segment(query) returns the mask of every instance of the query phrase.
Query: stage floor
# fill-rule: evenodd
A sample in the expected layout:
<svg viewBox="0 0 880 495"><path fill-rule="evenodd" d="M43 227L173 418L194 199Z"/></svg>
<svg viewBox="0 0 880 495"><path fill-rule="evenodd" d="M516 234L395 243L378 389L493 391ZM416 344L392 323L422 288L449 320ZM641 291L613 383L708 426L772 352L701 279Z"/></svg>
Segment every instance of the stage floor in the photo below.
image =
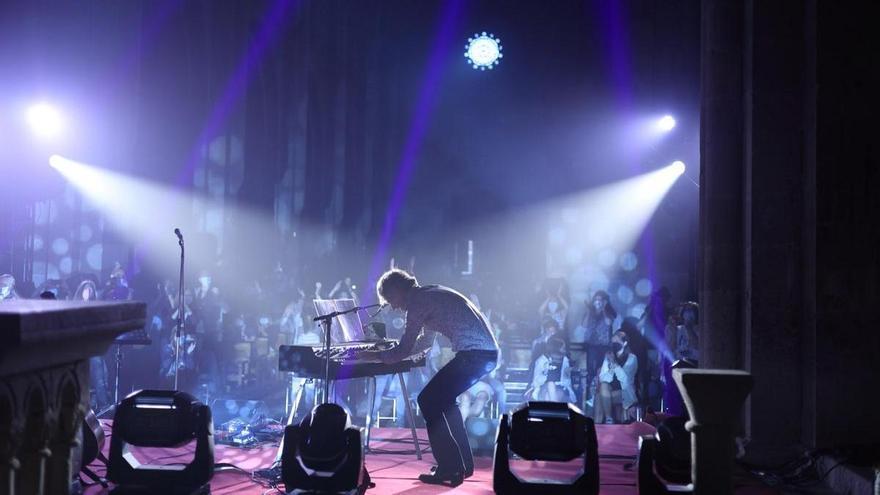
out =
<svg viewBox="0 0 880 495"><path fill-rule="evenodd" d="M434 460L428 452L419 462L413 454L367 454L366 467L376 487L366 493L375 495L468 494L492 494L492 458L478 456L474 475L457 488L426 485L417 481L418 475L428 471ZM600 460L600 493L604 495L637 494L635 471L625 468L632 461L618 456L636 456L638 435L653 433L654 429L645 423L634 423L629 425L597 425ZM275 459L277 445L265 444L258 447L245 449L218 444L215 451L215 462L235 465L244 471L225 470L217 473L211 481L212 494L228 494L255 495L282 493L254 481L247 472L269 467ZM518 474L525 477L561 479L574 476L581 465L580 461L564 464L547 462L513 461L512 465ZM412 446L379 439L406 439L411 437L410 430L395 428L373 428L371 447L375 449L404 450ZM141 460L167 464L179 463L191 457L191 450L183 449L153 449ZM736 495L775 494L779 492L762 485L759 481L742 476L736 480ZM85 491L86 495L108 494L109 490L95 485ZM105 444L105 455L109 446L110 426L105 423L104 428L108 438ZM92 467L100 474L105 473L102 465L93 462ZM427 447L426 432L418 429L420 439L425 440L423 448Z"/></svg>

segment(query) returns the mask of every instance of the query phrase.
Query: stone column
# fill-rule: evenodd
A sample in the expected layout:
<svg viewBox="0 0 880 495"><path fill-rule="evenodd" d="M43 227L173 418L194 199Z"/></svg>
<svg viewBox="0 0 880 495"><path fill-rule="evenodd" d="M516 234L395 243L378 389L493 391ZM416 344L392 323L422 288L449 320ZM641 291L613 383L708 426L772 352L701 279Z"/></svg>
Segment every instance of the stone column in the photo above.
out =
<svg viewBox="0 0 880 495"><path fill-rule="evenodd" d="M700 298L701 310L700 365L710 368L738 368L743 367L741 353L742 346L743 240L743 129L744 115L743 92L743 43L744 15L742 2L738 0L704 0L701 5L701 87L700 148L701 162L700 189Z"/></svg>
<svg viewBox="0 0 880 495"><path fill-rule="evenodd" d="M745 400L754 385L751 374L738 370L700 369L675 369L674 378L681 392L691 419L686 424L687 430L691 432L692 454L692 478L695 495L733 495L732 470L735 444L734 439L740 420L740 414Z"/></svg>

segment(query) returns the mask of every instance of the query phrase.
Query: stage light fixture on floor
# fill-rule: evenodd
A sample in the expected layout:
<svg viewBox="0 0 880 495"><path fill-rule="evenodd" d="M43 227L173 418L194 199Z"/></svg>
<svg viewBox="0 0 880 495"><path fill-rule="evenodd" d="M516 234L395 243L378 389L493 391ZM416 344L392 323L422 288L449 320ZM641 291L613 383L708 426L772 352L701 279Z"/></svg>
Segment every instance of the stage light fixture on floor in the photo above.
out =
<svg viewBox="0 0 880 495"><path fill-rule="evenodd" d="M59 110L45 102L41 102L28 108L25 115L29 126L36 135L42 138L51 138L57 136L60 132L63 126L63 119Z"/></svg>
<svg viewBox="0 0 880 495"><path fill-rule="evenodd" d="M303 420L300 425L288 425L285 429L281 461L282 478L289 493L364 493L370 483L364 464L363 442L360 429L353 427L349 416L340 406L330 403L317 405Z"/></svg>
<svg viewBox="0 0 880 495"><path fill-rule="evenodd" d="M542 493L546 495L576 494L585 495L597 495L599 490L599 470L597 436L593 420L583 415L581 411L571 404L552 402L531 402L513 413L503 416L500 422L496 444L493 475L493 486L495 493L500 495L530 493ZM583 455L583 472L569 485L555 480L525 481L511 471L509 459L511 452L527 460L567 462Z"/></svg>
<svg viewBox="0 0 880 495"><path fill-rule="evenodd" d="M174 391L142 390L127 396L117 407L114 418L107 478L118 485L119 493L163 493L176 495L210 493L209 483L214 471L214 457L213 426L210 408L189 394ZM188 464L158 465L140 464L130 447L153 448L176 448L187 444L196 441L194 457Z"/></svg>

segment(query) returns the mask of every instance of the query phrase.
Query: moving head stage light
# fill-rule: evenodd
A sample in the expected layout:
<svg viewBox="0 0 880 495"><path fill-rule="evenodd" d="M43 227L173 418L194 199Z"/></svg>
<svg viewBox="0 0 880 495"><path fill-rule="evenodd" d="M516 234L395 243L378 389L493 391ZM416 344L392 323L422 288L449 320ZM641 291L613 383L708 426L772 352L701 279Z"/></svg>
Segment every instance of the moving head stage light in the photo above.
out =
<svg viewBox="0 0 880 495"><path fill-rule="evenodd" d="M213 426L210 408L187 393L171 391L141 390L130 395L121 402L115 412L111 442L108 471L108 479L117 484L119 493L164 493L177 495L209 493L210 489L208 483L213 476L214 460ZM140 464L130 446L146 448L176 448L194 441L196 442L194 457L189 464L156 465Z"/></svg>
<svg viewBox="0 0 880 495"><path fill-rule="evenodd" d="M282 478L288 493L330 493L363 494L370 484L369 477L364 466L363 444L360 429L353 427L350 418L343 408L336 404L326 403L318 406L304 418L300 425L288 425L285 430L282 454Z"/></svg>
<svg viewBox="0 0 880 495"><path fill-rule="evenodd" d="M595 495L599 493L599 467L597 437L593 420L583 415L575 406L566 403L546 402L531 402L513 413L502 417L499 426L494 460L493 485L495 493L501 495L531 493L542 493L546 495L566 494ZM524 481L511 471L509 461L510 451L524 459L563 462L571 461L580 456L584 459L583 472L570 484L552 480Z"/></svg>

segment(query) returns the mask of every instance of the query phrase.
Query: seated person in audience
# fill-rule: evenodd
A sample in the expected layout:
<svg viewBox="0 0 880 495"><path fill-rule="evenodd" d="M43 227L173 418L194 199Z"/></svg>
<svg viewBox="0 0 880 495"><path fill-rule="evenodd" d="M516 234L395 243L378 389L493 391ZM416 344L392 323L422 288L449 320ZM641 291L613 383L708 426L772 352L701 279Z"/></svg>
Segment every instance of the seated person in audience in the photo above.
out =
<svg viewBox="0 0 880 495"><path fill-rule="evenodd" d="M484 412L486 405L493 400L497 402L499 415L504 415L507 411L507 406L506 401L507 393L501 378L503 375L502 371L504 363L499 351L499 358L497 367L489 374L485 376L464 393L459 396L458 401L461 412L464 420L470 417L480 417ZM485 411L486 417L490 417L490 411Z"/></svg>
<svg viewBox="0 0 880 495"><path fill-rule="evenodd" d="M545 318L543 321L540 335L532 341L531 354L531 362L533 363L544 353L544 349L549 340L555 337L559 334L560 330L559 324L553 318Z"/></svg>
<svg viewBox="0 0 880 495"><path fill-rule="evenodd" d="M15 300L19 298L19 297L15 289L16 280L11 274L2 274L0 277L0 301Z"/></svg>
<svg viewBox="0 0 880 495"><path fill-rule="evenodd" d="M596 423L605 423L612 424L617 421L625 421L631 407L637 403L636 386L635 382L638 369L638 359L628 348L628 338L625 332L617 330L611 338L611 350L606 355L599 372L599 381L598 396L596 401L594 419Z"/></svg>
<svg viewBox="0 0 880 495"><path fill-rule="evenodd" d="M532 382L529 388L524 394L524 399L535 401L570 402L575 402L575 396L571 381L571 370L569 360L566 354L565 342L557 336L550 339L544 347L544 351L536 360L533 365Z"/></svg>
<svg viewBox="0 0 880 495"><path fill-rule="evenodd" d="M470 417L481 417L487 404L494 398L495 392L492 386L482 379L478 381L465 392L459 396L458 402L462 417L465 421Z"/></svg>
<svg viewBox="0 0 880 495"><path fill-rule="evenodd" d="M693 302L687 302L680 305L678 317L676 324L670 325L667 330L667 344L673 356L673 362L677 360L684 359L692 362L697 366L699 361L699 330L698 323L699 307L697 303Z"/></svg>

